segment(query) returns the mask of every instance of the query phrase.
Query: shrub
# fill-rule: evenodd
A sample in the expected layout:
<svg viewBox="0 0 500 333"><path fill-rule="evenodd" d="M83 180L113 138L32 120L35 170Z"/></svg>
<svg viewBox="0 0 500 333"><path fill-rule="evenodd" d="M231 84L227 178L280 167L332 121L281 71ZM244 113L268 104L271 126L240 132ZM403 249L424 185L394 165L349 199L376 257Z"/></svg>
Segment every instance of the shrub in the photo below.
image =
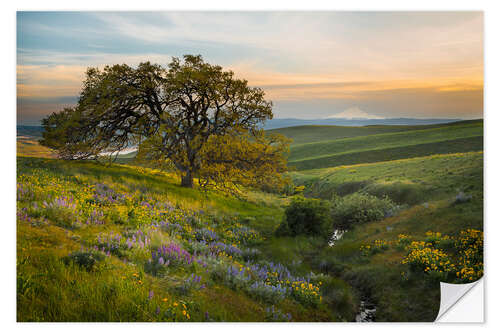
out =
<svg viewBox="0 0 500 333"><path fill-rule="evenodd" d="M366 245L361 246L360 249L363 255L367 256L369 255L373 255L388 250L389 248L390 243L386 241L382 240L375 240L372 244Z"/></svg>
<svg viewBox="0 0 500 333"><path fill-rule="evenodd" d="M151 256L152 262L167 266L190 266L193 261L193 257L188 252L181 248L178 244L171 243L167 245L163 245L157 249L151 249Z"/></svg>
<svg viewBox="0 0 500 333"><path fill-rule="evenodd" d="M228 239L234 242L238 241L244 244L249 245L254 245L259 243L263 240L258 232L246 226L237 224L229 230L230 232Z"/></svg>
<svg viewBox="0 0 500 333"><path fill-rule="evenodd" d="M289 235L294 236L303 234L308 235L321 235L328 238L331 234L331 229L330 206L328 202L324 200L300 198L300 197L292 200L290 204L285 210L285 215L284 220L277 230L277 235Z"/></svg>
<svg viewBox="0 0 500 333"><path fill-rule="evenodd" d="M431 244L429 245L435 246L439 245L441 242L446 241L450 239L450 237L446 235L442 235L440 232L436 232L428 231L426 234L425 242Z"/></svg>
<svg viewBox="0 0 500 333"><path fill-rule="evenodd" d="M275 304L280 302L286 297L287 293L287 288L280 285L273 285L267 284L261 281L256 281L250 285L248 291L251 296L258 299L268 303Z"/></svg>
<svg viewBox="0 0 500 333"><path fill-rule="evenodd" d="M207 228L202 228L204 229L197 230L195 234L196 239L199 241L204 241L208 242L217 241L218 239L218 235L214 231Z"/></svg>
<svg viewBox="0 0 500 333"><path fill-rule="evenodd" d="M344 182L336 187L335 189L335 193L339 196L345 196L356 192L361 190L369 185L371 183L368 181L353 181L349 182Z"/></svg>
<svg viewBox="0 0 500 333"><path fill-rule="evenodd" d="M207 257L207 261L209 268L210 273L210 277L213 281L222 283L232 289L235 290L247 289L251 282L251 277L243 265L239 264L235 264L229 263L219 260L213 258Z"/></svg>
<svg viewBox="0 0 500 333"><path fill-rule="evenodd" d="M355 225L380 220L392 213L397 206L387 197L381 199L368 194L356 193L339 199L334 202L332 211L333 223L336 229L346 230L351 228Z"/></svg>
<svg viewBox="0 0 500 333"><path fill-rule="evenodd" d="M250 282L251 278L244 268L241 266L229 265L223 277L225 284L231 288L237 290L245 288Z"/></svg>
<svg viewBox="0 0 500 333"><path fill-rule="evenodd" d="M419 203L425 200L428 190L425 186L420 184L406 183L398 181L399 182L387 183L382 183L372 184L368 186L364 189L364 192L379 197L384 197L386 196L398 204L407 204L411 205Z"/></svg>
<svg viewBox="0 0 500 333"><path fill-rule="evenodd" d="M322 299L319 288L319 285L315 285L306 281L295 281L291 283L291 292L292 296L295 300L303 305L307 306L311 306L315 307L321 303Z"/></svg>
<svg viewBox="0 0 500 333"><path fill-rule="evenodd" d="M67 265L72 262L84 268L88 271L91 271L95 269L97 264L104 259L104 255L98 252L92 251L87 252L85 251L80 251L72 253L63 259L64 263Z"/></svg>
<svg viewBox="0 0 500 333"><path fill-rule="evenodd" d="M205 267L208 267L208 272L209 270L211 280L224 283L225 281L226 275L228 271L229 264L226 263L225 260L215 257L207 256L200 260L200 264Z"/></svg>
<svg viewBox="0 0 500 333"><path fill-rule="evenodd" d="M479 279L483 274L484 267L483 266L483 231L473 229L461 230L459 237L456 239L455 246L459 251L459 257L458 268L456 276L461 282L470 282Z"/></svg>
<svg viewBox="0 0 500 333"><path fill-rule="evenodd" d="M453 283L460 283L469 282L479 279L483 274L483 234L480 230L469 229L461 231L459 236L455 238L436 232L427 231L425 241L414 241L406 247L407 254L401 263L409 265L410 272L423 272L432 280L447 281ZM403 278L406 278L406 274L403 274ZM448 250L448 253L443 250Z"/></svg>
<svg viewBox="0 0 500 333"><path fill-rule="evenodd" d="M409 245L411 242L411 236L404 234L399 234L396 243L396 248L401 251L405 249L405 247Z"/></svg>
<svg viewBox="0 0 500 333"><path fill-rule="evenodd" d="M78 217L78 213L76 209L76 205L73 201L72 197L59 197L49 202L45 201L43 202L42 206L44 210L42 214L48 219L52 221L57 225L64 228L73 229L78 228L81 224Z"/></svg>
<svg viewBox="0 0 500 333"><path fill-rule="evenodd" d="M429 243L414 241L407 247L408 253L401 262L404 264L408 264L411 270L415 272L423 271L423 272L428 274L432 279L444 281L447 279L449 273L455 271L455 265L451 262L451 258L443 251L435 248Z"/></svg>

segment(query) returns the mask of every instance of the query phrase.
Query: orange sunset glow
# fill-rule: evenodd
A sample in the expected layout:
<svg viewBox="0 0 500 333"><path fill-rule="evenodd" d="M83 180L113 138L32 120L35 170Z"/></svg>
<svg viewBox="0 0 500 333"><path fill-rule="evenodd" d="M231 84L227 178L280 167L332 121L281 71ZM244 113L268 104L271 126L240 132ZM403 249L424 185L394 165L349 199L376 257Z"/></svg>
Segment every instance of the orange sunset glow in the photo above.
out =
<svg viewBox="0 0 500 333"><path fill-rule="evenodd" d="M202 54L207 61L220 64L225 68L233 70L237 76L248 80L250 85L262 87L274 104L275 118L323 118L333 116L353 107L359 107L374 117L455 118L481 118L483 111L483 15L479 12L258 12L206 12L124 13L46 13L22 13L18 15L18 121L34 124L45 115L75 102L87 67L121 63L136 65L144 60L166 65L172 57L189 53ZM91 22L102 29L89 28Z"/></svg>

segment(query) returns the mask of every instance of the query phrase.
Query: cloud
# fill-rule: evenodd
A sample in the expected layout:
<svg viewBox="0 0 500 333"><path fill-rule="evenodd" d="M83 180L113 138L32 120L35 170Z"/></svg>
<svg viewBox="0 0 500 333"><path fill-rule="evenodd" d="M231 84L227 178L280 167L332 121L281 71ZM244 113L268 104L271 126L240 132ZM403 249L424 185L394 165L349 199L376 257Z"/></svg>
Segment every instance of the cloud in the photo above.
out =
<svg viewBox="0 0 500 333"><path fill-rule="evenodd" d="M33 65L17 64L17 93L19 97L34 97L32 98L78 95L80 91L87 67L97 67L102 68L106 65L110 65L123 63L135 66L142 62L149 61L155 63L165 64L171 61L172 56L161 54L149 54L137 55L123 54L119 55L113 54L80 54L76 53L70 54L58 52L40 52L34 56L29 52L25 52L21 55L27 60L31 60L33 56L38 61L25 61L29 63L38 63ZM51 64L46 64L49 60L57 65Z"/></svg>
<svg viewBox="0 0 500 333"><path fill-rule="evenodd" d="M284 117L303 112L313 112L312 117L325 117L355 106L381 116L411 115L416 116L437 115L477 115L482 113L483 65L483 15L479 12L203 12L96 12L56 14L48 12L18 15L18 73L17 80L18 96L30 101L53 100L78 95L86 67L122 63L134 66L145 60L166 65L173 57L188 53L202 54L206 60L234 71L237 77L247 79L250 85L262 87L266 93L266 97L275 103L277 115ZM47 110L46 106L29 105L30 110ZM20 114L29 108L25 102L19 108Z"/></svg>
<svg viewBox="0 0 500 333"><path fill-rule="evenodd" d="M132 66L137 66L140 62L149 61L155 63L166 64L171 61L172 55L164 53L135 53L137 54L96 52L78 53L56 51L42 50L18 49L18 64L23 66L36 65L45 65L46 67L63 65L84 67L93 66L100 66L126 63Z"/></svg>
<svg viewBox="0 0 500 333"><path fill-rule="evenodd" d="M17 65L17 97L45 98L59 96L78 95L86 68L81 66L69 65L50 66L42 65Z"/></svg>

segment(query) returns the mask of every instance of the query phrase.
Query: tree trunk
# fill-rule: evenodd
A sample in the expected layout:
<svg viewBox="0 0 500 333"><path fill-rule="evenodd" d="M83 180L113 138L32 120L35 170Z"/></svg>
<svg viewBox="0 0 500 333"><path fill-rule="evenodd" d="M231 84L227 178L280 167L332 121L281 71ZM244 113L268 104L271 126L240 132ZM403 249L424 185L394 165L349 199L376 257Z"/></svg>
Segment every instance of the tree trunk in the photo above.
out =
<svg viewBox="0 0 500 333"><path fill-rule="evenodd" d="M186 174L181 177L181 186L184 187L192 188L193 186L193 177L191 171L187 171Z"/></svg>

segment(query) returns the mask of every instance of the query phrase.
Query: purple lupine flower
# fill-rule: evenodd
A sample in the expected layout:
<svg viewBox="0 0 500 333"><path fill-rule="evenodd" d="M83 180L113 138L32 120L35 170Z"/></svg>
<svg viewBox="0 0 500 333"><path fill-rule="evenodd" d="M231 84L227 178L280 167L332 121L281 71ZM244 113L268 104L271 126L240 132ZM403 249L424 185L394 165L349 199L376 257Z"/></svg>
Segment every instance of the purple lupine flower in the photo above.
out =
<svg viewBox="0 0 500 333"><path fill-rule="evenodd" d="M149 292L148 299L151 300L153 298L154 294L153 290L150 290Z"/></svg>

